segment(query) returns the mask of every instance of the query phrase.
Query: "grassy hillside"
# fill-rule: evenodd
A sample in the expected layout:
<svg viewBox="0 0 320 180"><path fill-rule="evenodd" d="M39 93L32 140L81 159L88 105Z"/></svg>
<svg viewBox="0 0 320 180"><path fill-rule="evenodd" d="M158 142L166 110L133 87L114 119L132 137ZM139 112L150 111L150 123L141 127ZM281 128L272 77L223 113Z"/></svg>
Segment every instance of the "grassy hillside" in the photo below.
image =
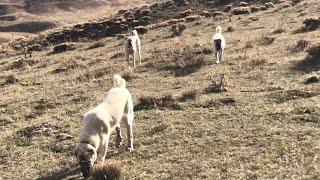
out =
<svg viewBox="0 0 320 180"><path fill-rule="evenodd" d="M82 179L72 152L77 140L84 113L102 101L104 93L112 87L112 78L115 73L121 73L128 81L128 88L133 95L135 104L134 139L135 152L130 153L125 150L125 145L119 149L114 148L113 138L109 148L107 158L118 160L121 164L123 176L135 179L254 179L260 178L291 179L318 179L320 175L319 165L320 135L320 88L319 83L304 84L305 80L311 76L319 76L319 57L309 58L306 50L320 42L319 30L299 32L305 18L319 16L320 3L316 0L309 0L285 8L280 4L269 10L248 15L232 16L225 18L202 18L194 22L186 23L187 27L180 37L171 37L170 26L152 30L141 36L143 64L134 69L129 69L122 53L122 40L114 37L102 38L103 47L87 50L91 43L75 43L76 50L53 55L50 50L33 53L33 57L25 59L21 56L14 56L0 59L0 109L1 113L0 120L0 179L71 178ZM216 65L210 49L211 38L217 25L223 26L227 47L222 64ZM217 93L212 81L220 79L222 73L226 75L227 91ZM306 48L296 47L300 40L305 40ZM235 31L227 32L227 27L232 27Z"/></svg>

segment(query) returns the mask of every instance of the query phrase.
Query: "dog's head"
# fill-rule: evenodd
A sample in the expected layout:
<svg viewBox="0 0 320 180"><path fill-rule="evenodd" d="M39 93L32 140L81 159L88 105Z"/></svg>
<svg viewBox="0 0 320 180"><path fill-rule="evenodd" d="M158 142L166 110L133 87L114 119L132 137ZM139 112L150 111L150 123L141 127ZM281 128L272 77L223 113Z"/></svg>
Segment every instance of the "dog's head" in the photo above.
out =
<svg viewBox="0 0 320 180"><path fill-rule="evenodd" d="M90 144L85 143L81 143L77 145L74 151L75 156L76 156L81 169L82 173L84 177L89 177L90 175L91 170L94 164L97 159L97 153L94 147Z"/></svg>

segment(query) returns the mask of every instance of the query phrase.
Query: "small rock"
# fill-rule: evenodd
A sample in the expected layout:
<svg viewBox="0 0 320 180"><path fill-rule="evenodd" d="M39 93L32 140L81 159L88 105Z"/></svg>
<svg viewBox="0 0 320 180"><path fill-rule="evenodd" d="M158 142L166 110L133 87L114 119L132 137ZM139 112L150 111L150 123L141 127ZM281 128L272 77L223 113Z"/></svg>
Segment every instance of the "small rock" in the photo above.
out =
<svg viewBox="0 0 320 180"><path fill-rule="evenodd" d="M231 11L231 13L235 15L250 14L251 12L250 13L250 8L248 7L236 7L238 8L233 8Z"/></svg>

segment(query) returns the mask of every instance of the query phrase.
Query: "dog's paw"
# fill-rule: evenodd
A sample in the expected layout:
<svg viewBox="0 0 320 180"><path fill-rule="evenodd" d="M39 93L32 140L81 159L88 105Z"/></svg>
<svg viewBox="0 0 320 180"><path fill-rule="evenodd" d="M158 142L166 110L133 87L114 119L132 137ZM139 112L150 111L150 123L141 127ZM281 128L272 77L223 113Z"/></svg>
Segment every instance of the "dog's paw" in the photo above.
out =
<svg viewBox="0 0 320 180"><path fill-rule="evenodd" d="M133 152L134 151L133 147L129 147L126 149L130 152Z"/></svg>

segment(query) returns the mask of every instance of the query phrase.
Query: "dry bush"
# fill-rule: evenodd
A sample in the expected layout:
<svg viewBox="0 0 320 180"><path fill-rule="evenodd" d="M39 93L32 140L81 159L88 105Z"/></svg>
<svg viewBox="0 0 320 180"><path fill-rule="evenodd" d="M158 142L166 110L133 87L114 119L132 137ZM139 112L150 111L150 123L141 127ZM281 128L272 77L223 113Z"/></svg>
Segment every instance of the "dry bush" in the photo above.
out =
<svg viewBox="0 0 320 180"><path fill-rule="evenodd" d="M286 31L285 30L285 29L281 27L278 28L274 31L271 33L276 34L280 34Z"/></svg>
<svg viewBox="0 0 320 180"><path fill-rule="evenodd" d="M40 124L27 127L20 130L17 133L18 136L23 137L32 138L34 136L41 136L43 135L48 136L53 133L58 132L61 130L59 126L54 125L47 122L45 122Z"/></svg>
<svg viewBox="0 0 320 180"><path fill-rule="evenodd" d="M5 77L4 76L5 80L2 85L6 85L15 84L21 81L17 78L16 74L11 74L9 75Z"/></svg>
<svg viewBox="0 0 320 180"><path fill-rule="evenodd" d="M186 25L183 23L180 23L172 25L170 30L172 33L171 37L181 36L183 32L186 28Z"/></svg>
<svg viewBox="0 0 320 180"><path fill-rule="evenodd" d="M259 42L260 46L261 45L267 46L272 44L276 38L274 37L262 37Z"/></svg>
<svg viewBox="0 0 320 180"><path fill-rule="evenodd" d="M77 61L73 60L69 60L69 61L61 63L61 65L56 69L51 72L55 74L56 74L64 72L67 72L71 70L80 68L85 69L86 67L87 66L77 63Z"/></svg>
<svg viewBox="0 0 320 180"><path fill-rule="evenodd" d="M31 58L23 59L25 58L19 58L18 60L14 61L10 67L8 68L13 69L20 69L24 68L28 66L34 65L40 62L40 60L39 59Z"/></svg>
<svg viewBox="0 0 320 180"><path fill-rule="evenodd" d="M316 92L306 91L298 90L289 90L285 91L280 91L271 93L268 95L267 95L269 100L276 103L283 103L292 100L297 99L308 98L316 96L320 93Z"/></svg>
<svg viewBox="0 0 320 180"><path fill-rule="evenodd" d="M248 41L247 43L246 41L245 48L246 49L253 48L253 41Z"/></svg>
<svg viewBox="0 0 320 180"><path fill-rule="evenodd" d="M168 56L171 56L171 63L165 66L163 69L164 70L170 71L174 73L176 77L185 76L191 74L195 72L203 66L205 65L204 56L203 54L199 54L192 51L190 47L186 47L181 50L176 50L170 55Z"/></svg>
<svg viewBox="0 0 320 180"><path fill-rule="evenodd" d="M92 44L87 48L86 49L86 50L90 50L102 47L106 46L105 45L104 43L99 41L100 42L96 42Z"/></svg>
<svg viewBox="0 0 320 180"><path fill-rule="evenodd" d="M299 40L295 46L293 48L292 46L291 52L294 53L300 52L305 50L305 48L309 45L309 41L305 40Z"/></svg>
<svg viewBox="0 0 320 180"><path fill-rule="evenodd" d="M267 63L266 59L254 59L249 62L249 66L253 69L255 67L260 66Z"/></svg>
<svg viewBox="0 0 320 180"><path fill-rule="evenodd" d="M138 101L140 102L134 107L135 111L145 110L158 109L166 109L179 110L183 109L177 104L177 100L175 99L170 95L167 95L159 98L147 96L140 97Z"/></svg>
<svg viewBox="0 0 320 180"><path fill-rule="evenodd" d="M53 52L50 54L54 54L61 53L67 51L75 50L76 49L74 44L68 43L65 43L57 45L53 48Z"/></svg>
<svg viewBox="0 0 320 180"><path fill-rule="evenodd" d="M224 98L215 100L210 100L200 103L201 104L196 104L196 107L207 108L215 107L217 108L223 106L230 106L230 105L232 106L236 104L237 103L236 99L232 98Z"/></svg>
<svg viewBox="0 0 320 180"><path fill-rule="evenodd" d="M227 31L228 32L234 32L235 30L232 26L228 26Z"/></svg>
<svg viewBox="0 0 320 180"><path fill-rule="evenodd" d="M184 101L191 100L195 100L197 97L199 92L196 90L192 90L190 91L189 91L182 93L181 98L180 96L179 101L186 102Z"/></svg>
<svg viewBox="0 0 320 180"><path fill-rule="evenodd" d="M215 80L211 77L210 76L211 84L210 83L209 87L205 88L204 91L206 93L217 93L226 92L228 90L227 85L228 87L228 82L227 78L225 74L221 74L220 78L219 80Z"/></svg>
<svg viewBox="0 0 320 180"><path fill-rule="evenodd" d="M114 59L122 57L126 56L125 55L123 52L119 52L117 53L116 53L110 57L110 59Z"/></svg>
<svg viewBox="0 0 320 180"><path fill-rule="evenodd" d="M4 116L0 116L0 127L8 125L14 123L14 120L13 122L12 118Z"/></svg>
<svg viewBox="0 0 320 180"><path fill-rule="evenodd" d="M119 180L121 176L121 165L118 161L114 160L105 160L105 161L94 166L92 170L91 176L96 180Z"/></svg>

